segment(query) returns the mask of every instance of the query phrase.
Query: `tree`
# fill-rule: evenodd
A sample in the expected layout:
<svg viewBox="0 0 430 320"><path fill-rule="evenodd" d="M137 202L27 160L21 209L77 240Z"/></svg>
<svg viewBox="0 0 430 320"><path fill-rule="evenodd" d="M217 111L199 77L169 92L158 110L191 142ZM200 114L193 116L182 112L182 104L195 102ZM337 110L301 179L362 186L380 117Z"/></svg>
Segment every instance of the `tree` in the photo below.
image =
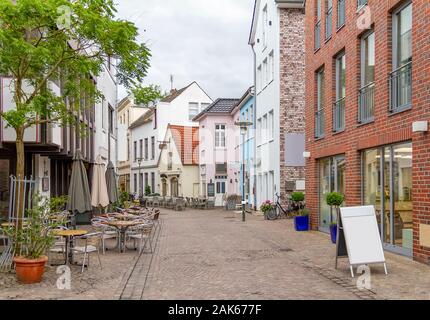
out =
<svg viewBox="0 0 430 320"><path fill-rule="evenodd" d="M166 94L162 92L160 87L155 85L150 85L145 87L143 86L137 86L131 89L129 93L130 93L134 96L136 105L137 104L141 104L147 106L151 103L155 103L166 96Z"/></svg>
<svg viewBox="0 0 430 320"><path fill-rule="evenodd" d="M16 152L17 158L16 175L19 179L24 177L24 132L30 127L42 124L77 125L76 114L93 105L101 96L96 87L94 80L101 72L104 67L112 58L118 61L115 72L119 83L130 89L142 82L149 66L150 51L145 44L137 43L138 31L133 23L115 18L116 9L112 0L81 0L77 1L61 0L0 0L0 74L10 77L14 106L10 106L0 114L8 126L14 129L16 136ZM49 85L51 81L60 81L62 89L62 96L57 96ZM90 98L90 103L83 107L79 102L83 94Z"/></svg>

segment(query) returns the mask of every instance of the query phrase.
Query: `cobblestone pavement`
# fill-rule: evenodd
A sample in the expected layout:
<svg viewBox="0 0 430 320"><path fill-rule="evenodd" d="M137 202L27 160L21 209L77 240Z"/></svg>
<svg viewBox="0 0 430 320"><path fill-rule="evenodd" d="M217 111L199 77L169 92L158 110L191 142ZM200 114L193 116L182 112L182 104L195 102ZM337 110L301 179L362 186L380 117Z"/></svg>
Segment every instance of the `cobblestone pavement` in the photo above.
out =
<svg viewBox="0 0 430 320"><path fill-rule="evenodd" d="M430 299L430 268L399 256L387 254L389 275L385 276L382 267L372 267L371 290L358 290L356 281L351 278L346 260L341 260L339 270L334 270L334 259L335 247L331 244L328 236L318 232L296 233L290 220L264 221L263 217L249 215L246 223L242 223L240 214L220 210L208 211L189 210L182 212L162 211L163 225L156 237L157 243L154 255L144 254L128 272L116 294L116 298L125 299Z"/></svg>
<svg viewBox="0 0 430 320"><path fill-rule="evenodd" d="M81 275L79 267L72 267L72 290L58 290L56 286L56 268L47 267L43 283L31 286L18 284L13 274L0 274L0 299L199 299L394 299L430 299L430 267L400 256L386 253L389 276L384 275L383 268L378 266L372 267L371 290L358 291L356 284L357 279L351 279L346 258L341 260L338 271L334 269L335 246L331 244L329 236L318 232L297 233L293 229L293 224L291 220L265 221L262 216L248 215L246 223L241 222L240 214L220 210L206 211L188 210L180 213L162 209L161 224L154 236L155 253L145 253L139 256L134 250L121 254L112 250L102 257L103 271L98 267L96 259L92 258L92 266Z"/></svg>

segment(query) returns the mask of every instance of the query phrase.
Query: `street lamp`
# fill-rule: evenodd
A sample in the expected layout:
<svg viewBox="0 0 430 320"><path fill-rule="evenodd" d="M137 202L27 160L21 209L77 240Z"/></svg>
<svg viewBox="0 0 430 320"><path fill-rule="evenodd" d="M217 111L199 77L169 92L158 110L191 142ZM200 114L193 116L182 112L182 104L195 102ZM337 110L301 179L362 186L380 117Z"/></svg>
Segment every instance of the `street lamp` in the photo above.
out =
<svg viewBox="0 0 430 320"><path fill-rule="evenodd" d="M245 176L246 178L245 170L246 172L245 163L245 139L248 129L248 127L253 125L253 123L251 122L244 121L235 122L236 126L240 127L240 132L242 136L242 147L243 151L242 170L242 221L245 222L246 220L246 211L245 206L246 202L245 197Z"/></svg>

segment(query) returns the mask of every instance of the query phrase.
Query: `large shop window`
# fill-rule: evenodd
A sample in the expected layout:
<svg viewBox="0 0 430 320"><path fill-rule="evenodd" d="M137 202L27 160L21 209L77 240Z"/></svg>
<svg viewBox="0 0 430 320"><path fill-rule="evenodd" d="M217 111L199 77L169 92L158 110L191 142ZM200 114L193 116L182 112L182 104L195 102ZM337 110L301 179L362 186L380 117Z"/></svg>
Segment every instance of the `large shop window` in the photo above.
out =
<svg viewBox="0 0 430 320"><path fill-rule="evenodd" d="M367 205L374 205L376 210L382 238L386 249L388 249L404 255L412 255L413 237L413 221L412 216L413 212L412 195L412 143L403 143L365 151L363 155L363 202Z"/></svg>
<svg viewBox="0 0 430 320"><path fill-rule="evenodd" d="M319 199L320 203L319 208L319 227L322 232L329 232L330 224L337 221L337 215L335 211L327 205L326 200L327 193L338 192L344 195L345 193L345 177L346 161L344 156L335 156L337 157L326 158L319 161L320 172L319 183Z"/></svg>

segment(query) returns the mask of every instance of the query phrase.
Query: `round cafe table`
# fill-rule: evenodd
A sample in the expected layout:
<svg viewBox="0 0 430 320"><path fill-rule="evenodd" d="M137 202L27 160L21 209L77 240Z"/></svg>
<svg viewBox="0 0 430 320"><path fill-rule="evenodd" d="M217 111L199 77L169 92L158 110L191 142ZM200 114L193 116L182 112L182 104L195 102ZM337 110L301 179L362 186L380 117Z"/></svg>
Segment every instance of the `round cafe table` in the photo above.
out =
<svg viewBox="0 0 430 320"><path fill-rule="evenodd" d="M89 232L85 230L53 230L53 234L56 236L60 236L65 238L65 253L66 259L65 264L68 265L73 264L73 251L71 250L70 249L72 242L73 237L79 236L83 236Z"/></svg>
<svg viewBox="0 0 430 320"><path fill-rule="evenodd" d="M125 238L126 232L128 228L142 224L142 222L132 221L111 221L107 222L108 225L114 227L119 231L119 235L118 248L120 252L121 253L125 252Z"/></svg>

